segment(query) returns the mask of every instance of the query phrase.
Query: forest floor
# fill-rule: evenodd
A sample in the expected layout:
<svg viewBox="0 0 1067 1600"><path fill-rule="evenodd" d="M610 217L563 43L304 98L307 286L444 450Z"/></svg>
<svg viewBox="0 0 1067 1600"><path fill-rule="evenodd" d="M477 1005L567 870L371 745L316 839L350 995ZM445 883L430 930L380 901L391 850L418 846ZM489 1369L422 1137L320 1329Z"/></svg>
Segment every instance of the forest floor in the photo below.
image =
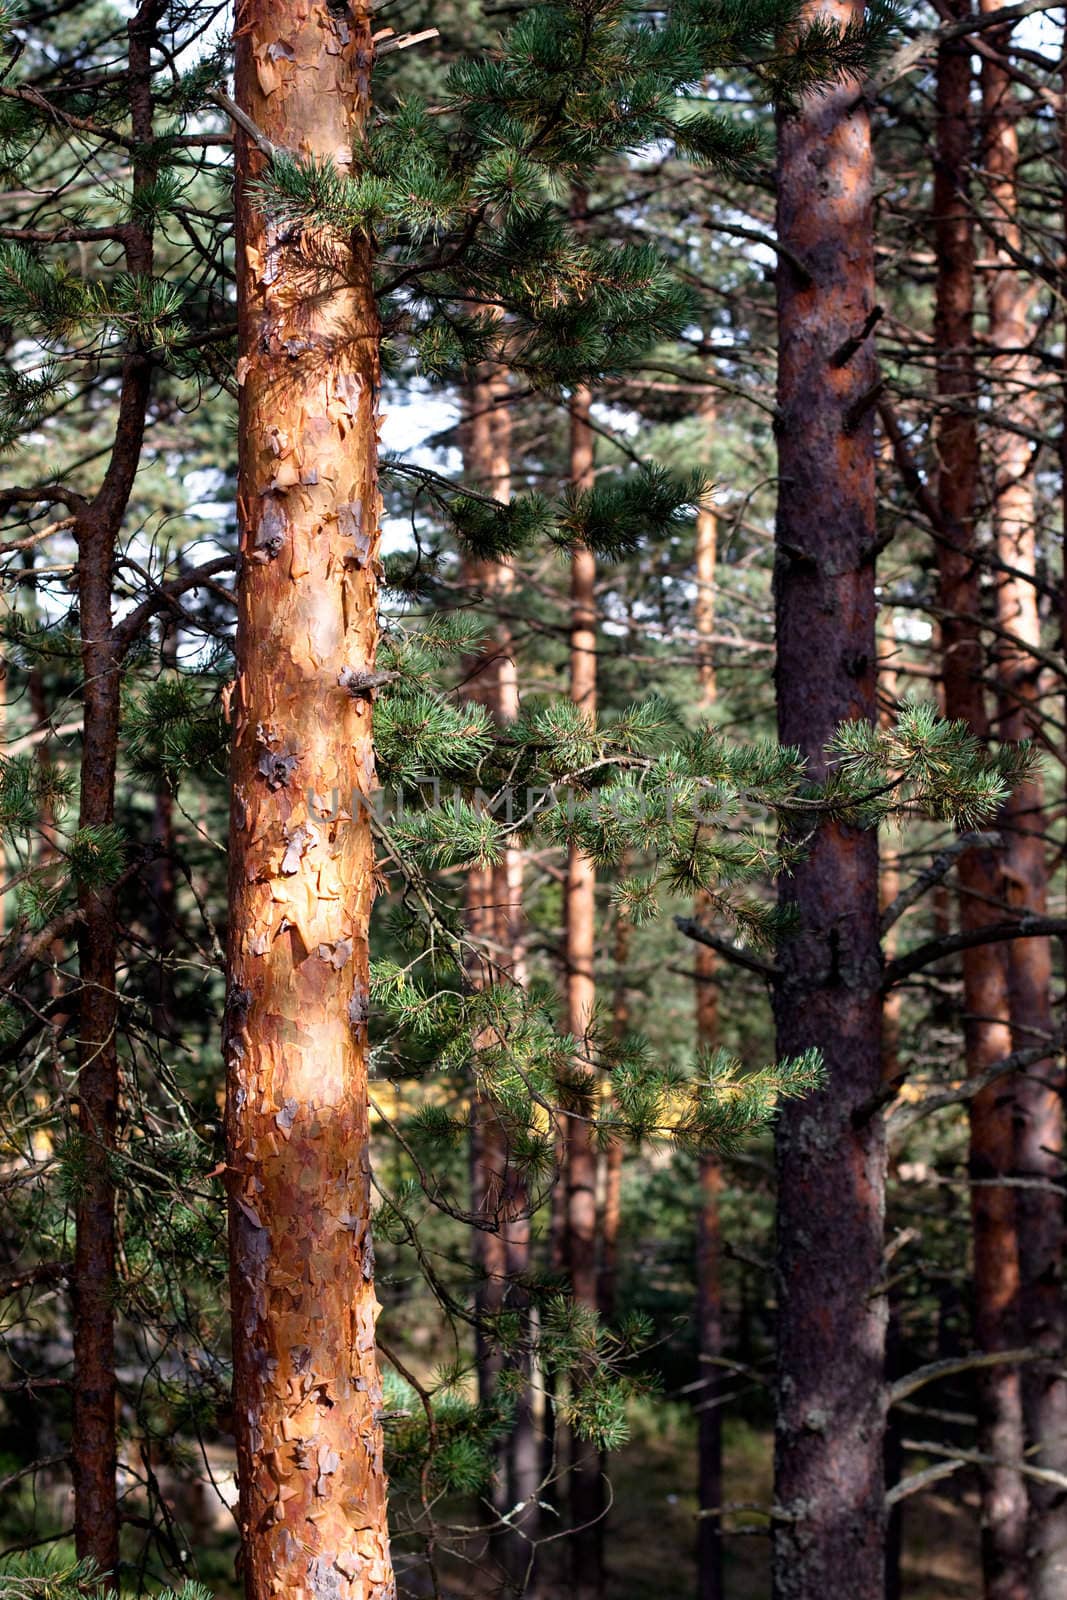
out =
<svg viewBox="0 0 1067 1600"><path fill-rule="evenodd" d="M634 1406L631 1441L610 1460L613 1501L606 1530L607 1600L689 1600L695 1593L696 1438L692 1415L685 1407L659 1403ZM904 1504L901 1600L971 1600L980 1590L977 1495L961 1474L951 1485L910 1497ZM725 1547L725 1591L730 1600L768 1600L770 1583L766 1508L771 1498L771 1439L769 1429L729 1421L725 1432L724 1475L730 1504L740 1508L731 1515ZM235 1536L234 1521L190 1456L181 1475L166 1483L165 1492L204 1583L216 1600L240 1600L234 1577ZM564 1600L570 1591L565 1539L547 1547L540 1600ZM37 1535L67 1521L69 1491L57 1487L38 1497ZM442 1592L458 1600L486 1600L469 1565L458 1563L443 1575ZM221 1444L208 1446L208 1460L217 1485L228 1498L233 1494L232 1455ZM462 1522L472 1521L472 1506L464 1502L451 1508ZM135 1567L139 1561L131 1541L124 1554ZM909 1471L923 1463L909 1461Z"/></svg>
<svg viewBox="0 0 1067 1600"><path fill-rule="evenodd" d="M641 1407L635 1416L632 1440L613 1460L611 1472L615 1498L605 1545L608 1553L608 1600L681 1600L696 1593L696 1571L693 1551L696 1502L695 1431L688 1416L679 1410L657 1421ZM919 1494L904 1502L901 1600L971 1600L980 1590L977 1498L972 1484L958 1490ZM754 1511L734 1513L729 1526L754 1530L727 1537L724 1556L724 1587L731 1600L767 1600L770 1590L767 1518ZM730 1504L767 1506L771 1498L771 1442L769 1434L744 1425L728 1424L725 1432L724 1475Z"/></svg>

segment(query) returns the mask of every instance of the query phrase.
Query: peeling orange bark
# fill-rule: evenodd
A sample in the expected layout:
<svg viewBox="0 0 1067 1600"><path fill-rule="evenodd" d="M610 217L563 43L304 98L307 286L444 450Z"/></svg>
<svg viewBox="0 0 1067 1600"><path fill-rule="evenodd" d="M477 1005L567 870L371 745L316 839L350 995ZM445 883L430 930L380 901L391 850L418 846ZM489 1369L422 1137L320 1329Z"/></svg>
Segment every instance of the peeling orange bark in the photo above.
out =
<svg viewBox="0 0 1067 1600"><path fill-rule="evenodd" d="M269 222L251 186L265 166L259 146L237 128L240 439L238 510L241 548L233 728L227 1023L227 1130L235 1405L245 1586L248 1600L391 1600L395 1593L388 1536L371 1222L367 1085L368 936L373 884L373 844L367 812L352 797L369 795L375 783L371 696L363 681L376 662L379 513L376 430L380 336L368 242ZM373 52L369 14L301 0L244 0L235 20L237 104L273 146L352 169L368 113Z"/></svg>

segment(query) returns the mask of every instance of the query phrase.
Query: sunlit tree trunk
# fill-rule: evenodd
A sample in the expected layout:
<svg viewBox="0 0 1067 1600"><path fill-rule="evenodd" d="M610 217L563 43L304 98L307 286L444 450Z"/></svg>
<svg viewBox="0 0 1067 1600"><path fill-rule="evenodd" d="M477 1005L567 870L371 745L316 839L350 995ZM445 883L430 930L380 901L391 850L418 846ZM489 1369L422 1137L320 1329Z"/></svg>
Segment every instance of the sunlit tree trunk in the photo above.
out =
<svg viewBox="0 0 1067 1600"><path fill-rule="evenodd" d="M989 434L993 489L992 516L997 556L1003 565L996 577L998 735L1010 743L1034 734L1040 722L1041 630L1038 608L1035 511L1030 442L1018 429L1041 425L1033 410L1038 376L1028 349L1031 337L1028 314L1035 290L1024 283L1015 258L1025 244L1018 220L1018 98L1007 66L986 53L982 60L984 218L998 265L988 283L989 338L994 406ZM1067 1326L1063 1295L1063 1073L1052 1056L1021 1073L1015 1089L1015 1174L1029 1181L1016 1191L1021 1316L1024 1342L1048 1350L1050 1361L1028 1367L1021 1377L1029 1463L1061 1473L1067 1470L1067 1383L1060 1358ZM1040 776L1036 776L1013 792L1002 812L1005 899L1021 913L1045 914L1047 895L1046 825ZM1046 939L1011 940L1006 955L1012 1045L1028 1049L1053 1038L1050 942ZM1067 1592L1067 1498L1060 1489L1029 1477L1028 1600L1053 1600ZM1011 51L1011 28L993 30L989 41L1005 56ZM983 0L983 11L995 10L992 0Z"/></svg>
<svg viewBox="0 0 1067 1600"><path fill-rule="evenodd" d="M850 1600L882 1600L886 1525L883 1460L886 1305L883 1286L884 1136L879 1119L852 1115L880 1088L881 1018L877 840L874 833L823 822L780 894L799 919L796 933L781 940L775 998L778 1052L784 1057L816 1045L825 1057L827 1087L782 1111L778 1123L778 1365L773 1595L780 1600L847 1594ZM872 416L877 376L870 331L874 299L871 144L867 109L851 83L803 101L795 116L782 116L779 129L778 236L790 253L779 262L779 499L776 568L778 734L785 744L800 746L815 780L827 772L826 743L840 721L876 718L874 437ZM862 16L861 4L828 3L809 12L847 23Z"/></svg>
<svg viewBox="0 0 1067 1600"><path fill-rule="evenodd" d="M241 547L234 693L226 1061L234 1400L245 1589L249 1600L388 1600L395 1592L388 1537L371 1220L367 1071L369 922L373 888L373 840L365 801L374 785L371 688L377 642L379 326L367 240L269 222L252 186L265 167L261 149L237 128L237 237L240 415L238 506ZM248 0L236 32L236 95L244 114L275 146L352 170L369 112L372 52L370 12L290 0Z"/></svg>
<svg viewBox="0 0 1067 1600"><path fill-rule="evenodd" d="M597 1152L588 1121L579 1116L569 1119L566 1132L566 1208L565 1263L577 1304L596 1311L598 1302L597 1232ZM592 861L572 845L568 854L565 906L568 1029L581 1043L589 1027L595 1003L594 963L596 934L595 871ZM574 1438L570 1473L571 1545L574 1583L578 1600L595 1600L603 1591L602 1474L598 1450ZM595 558L589 549L579 545L571 555L570 697L590 721L597 712ZM572 398L570 414L570 481L576 490L588 490L594 481L594 435L589 424L590 395L582 388ZM595 1085L591 1086L590 1103L595 1105Z"/></svg>
<svg viewBox="0 0 1067 1600"><path fill-rule="evenodd" d="M944 714L965 720L980 740L990 732L983 682L985 659L981 631L982 596L974 549L978 456L974 346L975 250L970 174L975 156L971 105L972 71L969 40L943 43L938 53L934 217L937 260L935 332L940 413L937 425L937 504L942 526L937 540ZM970 1101L970 1172L980 1182L971 1188L975 1297L975 1339L982 1353L1017 1346L1020 1340L1015 1190L988 1182L1013 1166L1012 1086L1000 1081ZM1018 1368L997 1366L978 1373L979 1441L983 1452L1001 1464L982 1471L983 1586L988 1600L1020 1600L1025 1591L1024 1570L1026 1491L1016 1466L1023 1448L1022 1406ZM992 943L962 954L967 1073L978 1076L1010 1050L1006 953ZM958 864L960 924L966 931L996 919L1003 885L999 852L985 848L967 851Z"/></svg>

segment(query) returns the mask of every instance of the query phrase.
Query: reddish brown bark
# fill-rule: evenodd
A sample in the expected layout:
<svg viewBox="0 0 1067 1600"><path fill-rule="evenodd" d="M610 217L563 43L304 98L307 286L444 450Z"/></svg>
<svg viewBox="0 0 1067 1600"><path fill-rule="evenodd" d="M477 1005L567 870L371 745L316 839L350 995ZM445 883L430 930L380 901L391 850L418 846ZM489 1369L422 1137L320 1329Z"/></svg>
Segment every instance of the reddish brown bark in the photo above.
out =
<svg viewBox="0 0 1067 1600"><path fill-rule="evenodd" d="M46 691L44 674L40 665L35 663L28 673L27 689L34 727L41 731L33 751L43 780L47 783L53 768L52 742L47 731L51 709ZM55 865L60 855L55 812L52 803L46 800L42 804L38 823L39 833L37 860L39 867L46 870ZM64 989L59 967L66 955L65 941L58 939L53 942L50 954L52 959L46 979L51 1000L57 1000ZM49 1018L53 1028L59 1036L69 1019L67 1015L49 1007ZM33 553L28 551L27 572L33 573ZM57 1103L60 1098L58 1080L53 1091ZM32 593L33 581L31 576L30 583Z"/></svg>
<svg viewBox="0 0 1067 1600"><path fill-rule="evenodd" d="M1014 1166L1017 1176L1036 1181L1016 1191L1020 1305L1024 1341L1050 1351L1050 1361L1028 1368L1021 1379L1029 1461L1060 1473L1067 1469L1067 1386L1060 1359L1067 1323L1063 1301L1063 1073L1051 1057L1022 1072L1015 1086ZM1018 102L1010 72L990 53L982 59L984 210L998 264L987 286L994 416L1021 427L1040 424L1032 412L1038 375L1031 356L1028 311L1033 295L1018 271L1015 254L1025 245L1017 217ZM1029 738L1038 726L1041 666L1031 647L1040 649L1035 512L1029 441L1010 427L997 428L995 419L988 436L993 480L992 520L998 559L1013 571L999 570L996 577L998 734L1005 743ZM1002 867L1006 901L1022 913L1045 913L1048 872L1043 834L1046 828L1041 780L1037 775L1011 794L1000 819L1005 838ZM1050 942L1046 939L1010 941L1006 954L1012 1045L1029 1048L1053 1037ZM1052 1486L1029 1479L1028 1600L1058 1600L1067 1586L1067 1496ZM1011 52L1011 28L994 30L990 41L1003 56ZM982 0L983 12L996 8Z"/></svg>
<svg viewBox="0 0 1067 1600"><path fill-rule="evenodd" d="M775 998L778 1052L785 1056L816 1045L826 1061L827 1087L782 1111L778 1124L778 1370L773 1595L779 1600L847 1593L849 1600L882 1600L884 1575L885 1302L883 1280L884 1135L878 1118L852 1117L878 1091L881 1075L881 1018L877 840L874 834L824 822L780 896L798 917L798 933L781 940ZM810 99L779 125L778 236L789 252L779 265L779 498L776 569L778 732L783 742L801 747L813 779L826 772L825 744L840 721L876 717L876 661L874 585L875 499L873 419L876 365L868 328L874 301L870 131L867 110L850 85ZM812 11L845 23L862 15L860 4L831 3Z"/></svg>
<svg viewBox="0 0 1067 1600"><path fill-rule="evenodd" d="M891 728L897 717L899 690L896 663L897 645L894 614L890 611L885 618L878 673L880 724ZM898 1082L902 991L897 987L884 996L882 1016L882 1075L885 1086ZM885 1582L885 1600L901 1600L901 1561L903 1546L903 1507L898 1501L890 1510L887 1524ZM887 1489L895 1485L903 1474L903 1456L901 1419L891 1411L887 1419L884 1459ZM880 907L883 912L892 904L901 888L900 858L895 852L883 850L880 862ZM891 1293L888 1311L886 1374L889 1384L898 1378L899 1312ZM883 955L890 960L896 954L898 924L892 925L883 937ZM879 441L883 456L889 453L885 436Z"/></svg>
<svg viewBox="0 0 1067 1600"><path fill-rule="evenodd" d="M938 264L935 332L941 412L937 426L937 506L942 525L938 555L944 712L966 721L980 739L990 734L982 677L985 663L980 621L982 599L973 545L978 467L974 349L975 250L969 175L974 158L971 55L967 39L942 44L938 56L934 210ZM981 1183L970 1191L974 1242L975 1338L981 1352L1016 1346L1020 1341L1015 1191L987 1182L1012 1170L1012 1087L1001 1082L980 1094L970 1103L970 1171ZM984 1369L978 1381L980 1446L1002 1465L984 1470L982 1481L983 1574L987 1600L1020 1600L1024 1593L1026 1491L1015 1466L1023 1447L1022 1403L1017 1368ZM966 1063L969 1075L979 1075L1010 1049L1006 953L994 944L963 952ZM968 851L959 864L961 930L970 931L995 920L1003 884L997 852L986 849Z"/></svg>
<svg viewBox="0 0 1067 1600"><path fill-rule="evenodd" d="M261 151L238 128L236 136L240 420L238 510L241 543L233 727L227 1023L227 1131L234 1391L245 1590L249 1600L391 1600L395 1593L388 1536L371 1222L367 1081L368 945L374 847L365 799L374 785L371 695L361 684L375 662L380 511L376 442L380 333L367 240L269 223L251 186L265 167ZM247 0L236 33L236 97L241 109L275 146L351 169L361 144L370 101L371 23L366 7L343 13L326 4Z"/></svg>
<svg viewBox="0 0 1067 1600"><path fill-rule="evenodd" d="M153 807L153 841L158 853L150 869L149 891L151 902L150 930L154 964L148 980L148 996L153 1009L153 1027L160 1037L173 1036L175 1030L173 968L177 928L177 887L175 867L174 792L165 776L156 789ZM176 671L178 662L176 630L165 615L161 625L160 658L165 671Z"/></svg>
<svg viewBox="0 0 1067 1600"><path fill-rule="evenodd" d="M899 687L896 667L897 643L894 616L890 611L885 619L878 673L879 697L879 719L883 727L892 727L896 719L899 702ZM900 1028L902 997L898 989L886 994L883 1005L882 1040L882 1061L883 1077L887 1083L896 1080L899 1070ZM900 889L901 879L899 857L895 852L883 850L880 862L880 903L883 910L892 904ZM883 942L883 954L889 959L895 954L897 941L895 924L887 933Z"/></svg>
<svg viewBox="0 0 1067 1600"><path fill-rule="evenodd" d="M613 1139L605 1152L603 1162L603 1191L600 1208L600 1260L598 1278L598 1307L601 1317L609 1321L616 1312L618 1284L618 1252L621 1211L622 1172L624 1148L621 1140ZM620 906L617 915L613 948L614 986L612 1009L612 1026L615 1039L621 1043L630 1027L629 965L633 930L632 921L625 908ZM626 877L633 867L629 852L625 852L619 864L620 877Z"/></svg>
<svg viewBox="0 0 1067 1600"><path fill-rule="evenodd" d="M78 1557L92 1559L103 1573L116 1573L119 1559L119 1513L116 1482L115 1265L115 1194L112 1163L116 1140L119 1096L116 893L114 888L83 886L79 893L80 924L78 942L80 993L77 1106L82 1163L75 1213L74 1308L74 1389L71 1450L75 1505L75 1541ZM112 566L116 541L140 461L151 378L148 353L134 345L124 357L115 441L101 488L92 501L77 512L74 528L78 549L78 593L83 683L83 731L79 827L103 827L113 822L120 696L120 651L113 633ZM160 8L158 0L145 0L127 26L130 110L134 137L146 145L152 136L151 49ZM152 234L135 220L125 230L125 265L132 274L152 273ZM134 191L151 183L155 173L153 162L142 155L133 172Z"/></svg>
<svg viewBox="0 0 1067 1600"><path fill-rule="evenodd" d="M577 1304L596 1311L598 1302L597 1236L597 1152L588 1121L576 1116L569 1120L566 1131L566 1207L565 1264ZM595 867L574 845L568 854L565 900L568 1029L580 1042L587 1033L595 1004ZM603 1482L599 1451L576 1438L572 1440L570 1486L572 1575L578 1600L594 1600L603 1593ZM570 698L591 721L596 715L596 644L595 559L591 551L580 545L572 553L571 573ZM571 401L570 478L576 490L591 488L594 475L594 442L589 420L590 396L581 388ZM579 1061L579 1072L592 1072Z"/></svg>
<svg viewBox="0 0 1067 1600"><path fill-rule="evenodd" d="M508 1306L528 1314L527 1296L521 1282L529 1269L530 1236L526 1187L511 1158L507 1136L490 1099L476 1094L472 1110L472 1201L496 1225L494 1230L476 1231L474 1245L477 1286L476 1360L479 1398L484 1406L493 1401L504 1358L492 1333L493 1321ZM514 1421L499 1449L493 1504L501 1516L523 1507L493 1538L494 1555L507 1578L516 1583L532 1577L532 1548L539 1518L540 1451L534 1428L528 1350L519 1354L527 1380L517 1398ZM469 967L475 985L508 979L521 984L526 976L521 926L523 865L521 851L509 847L501 864L469 873L466 889L467 926L476 947ZM463 438L465 476L503 502L510 498L510 416L506 404L506 388L487 371L469 388ZM518 678L507 624L500 619L481 655L469 663L465 695L487 706L498 725L513 721L519 712ZM468 563L465 578L492 603L504 603L514 584L514 568L507 561Z"/></svg>
<svg viewBox="0 0 1067 1600"><path fill-rule="evenodd" d="M506 1147L491 1101L476 1090L472 1108L472 1195L474 1207L496 1223L496 1230L476 1231L473 1242L474 1263L477 1274L476 1303L479 1319L476 1329L476 1368L480 1403L487 1406L492 1402L502 1364L501 1352L492 1334L493 1320L502 1310L507 1287L506 1249L503 1229ZM465 891L466 923L472 944L468 967L472 983L479 987L493 983L507 965L499 939L504 908L497 899L502 875L492 867L474 867L468 874ZM470 386L466 398L467 415L462 428L465 476L481 490L503 500L509 497L508 481L498 482L499 459L494 449L493 392L487 375ZM497 720L511 709L513 670L506 641L491 637L485 647L465 664L464 698L486 706ZM501 566L491 561L466 562L464 581L492 603L508 581ZM494 1041L490 1034L481 1042L490 1049ZM499 1485L498 1509L502 1509L503 1485Z"/></svg>
<svg viewBox="0 0 1067 1600"><path fill-rule="evenodd" d="M723 1600L722 1525L719 1509L723 1503L722 1448L722 1411L719 1402L719 1369L715 1364L723 1348L722 1308L721 1165L714 1155L703 1151L699 1158L698 1252L697 1257L698 1329L702 1387L698 1391L698 1506L705 1514L697 1522L698 1600ZM715 703L716 681L712 640L715 627L715 591L717 548L717 516L711 507L699 510L696 527L696 594L694 617L697 638L700 703L707 716ZM715 952L699 942L695 947L697 1045L702 1050L714 1049L719 1041L718 995ZM693 912L698 922L707 921L711 909L706 895L698 895Z"/></svg>

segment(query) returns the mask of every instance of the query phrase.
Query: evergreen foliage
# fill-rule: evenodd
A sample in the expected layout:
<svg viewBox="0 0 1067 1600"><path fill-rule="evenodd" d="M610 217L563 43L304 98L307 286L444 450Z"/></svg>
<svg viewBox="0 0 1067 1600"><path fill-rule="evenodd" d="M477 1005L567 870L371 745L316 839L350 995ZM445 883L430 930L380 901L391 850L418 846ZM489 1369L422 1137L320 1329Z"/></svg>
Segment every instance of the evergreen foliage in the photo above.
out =
<svg viewBox="0 0 1067 1600"><path fill-rule="evenodd" d="M414 545L386 556L382 649L373 686L379 886L371 1025L379 1237L388 1292L432 1308L437 1371L386 1371L387 1466L421 1536L425 1504L490 1496L529 1368L552 1390L557 1421L604 1451L620 1448L640 1397L654 1393L659 1324L633 1304L608 1318L576 1304L543 1246L561 1127L581 1122L602 1154L623 1143L641 1167L653 1208L658 1184L701 1154L729 1158L760 1142L784 1101L829 1090L817 1051L775 1062L765 1037L736 1027L723 1049L694 1051L662 1017L618 1024L601 1009L580 1038L567 1031L557 976L558 877L539 871L530 895L535 970L520 986L463 919L463 882L519 849L556 867L574 846L602 872L604 911L668 965L670 912L699 898L708 932L765 965L793 926L771 891L808 851L816 823L898 828L923 851L939 825L983 828L1038 766L1033 748L985 744L923 700L904 699L883 723L846 722L832 740L824 782L771 737L750 683L730 688L742 732L694 716L680 620L691 608L691 537L720 470L689 443L659 461L651 383L636 442L582 490L563 482L558 409L589 383L627 403L652 376L704 374L713 314L688 212L652 244L627 187L690 171L725 188L727 231L742 196L765 185L772 107L786 115L805 92L869 75L899 19L881 3L848 27L803 19L797 0L683 0L655 16L614 0L528 6L479 52L440 71L432 93L407 92L402 66L389 65L356 171L275 151L257 198L327 272L332 244L360 233L373 244L388 380L450 389L484 369L503 374L536 421L507 504L477 484L387 452L381 463L391 511L409 516ZM120 1197L122 1358L122 1446L132 1465L129 1505L151 1531L153 1584L164 1600L202 1600L149 1462L178 1436L214 1446L225 1431L228 1383L217 1022L221 1007L231 601L216 551L233 552L232 517L196 507L232 499L234 309L229 155L217 97L230 65L208 6L160 8L151 148L136 146L115 51L126 17L93 5L86 23L0 6L7 58L0 101L0 176L39 198L0 238L0 435L12 545L0 551L10 612L2 619L17 750L0 756L0 830L7 864L0 1051L4 1154L16 1173L7 1215L37 1265L68 1262L88 1137L73 1119L79 993L70 940L80 891L114 889L123 934L121 1131L111 1167ZM124 649L117 818L111 826L77 824L80 662L70 519L100 485L100 446L115 429L117 378L131 352L151 365L150 436L112 575L118 619L139 619ZM467 1149L475 1103L501 1137L541 1261L493 1313L479 1310ZM595 552L622 623L598 716L560 697L562 561L579 546ZM517 719L501 726L469 690L499 620L478 567L509 560L519 573L512 633L533 664ZM0 1589L28 1600L111 1593L60 1549L3 1558ZM503 1360L492 1406L473 1403L472 1352L479 1337ZM152 274L122 268L123 229L132 221L156 234ZM751 258L729 248L722 275L759 286ZM12 1383L38 1367L26 1341L10 1342ZM63 1312L45 1305L40 1344L66 1339ZM323 796L338 821L350 796ZM131 185L133 160L152 174Z"/></svg>

